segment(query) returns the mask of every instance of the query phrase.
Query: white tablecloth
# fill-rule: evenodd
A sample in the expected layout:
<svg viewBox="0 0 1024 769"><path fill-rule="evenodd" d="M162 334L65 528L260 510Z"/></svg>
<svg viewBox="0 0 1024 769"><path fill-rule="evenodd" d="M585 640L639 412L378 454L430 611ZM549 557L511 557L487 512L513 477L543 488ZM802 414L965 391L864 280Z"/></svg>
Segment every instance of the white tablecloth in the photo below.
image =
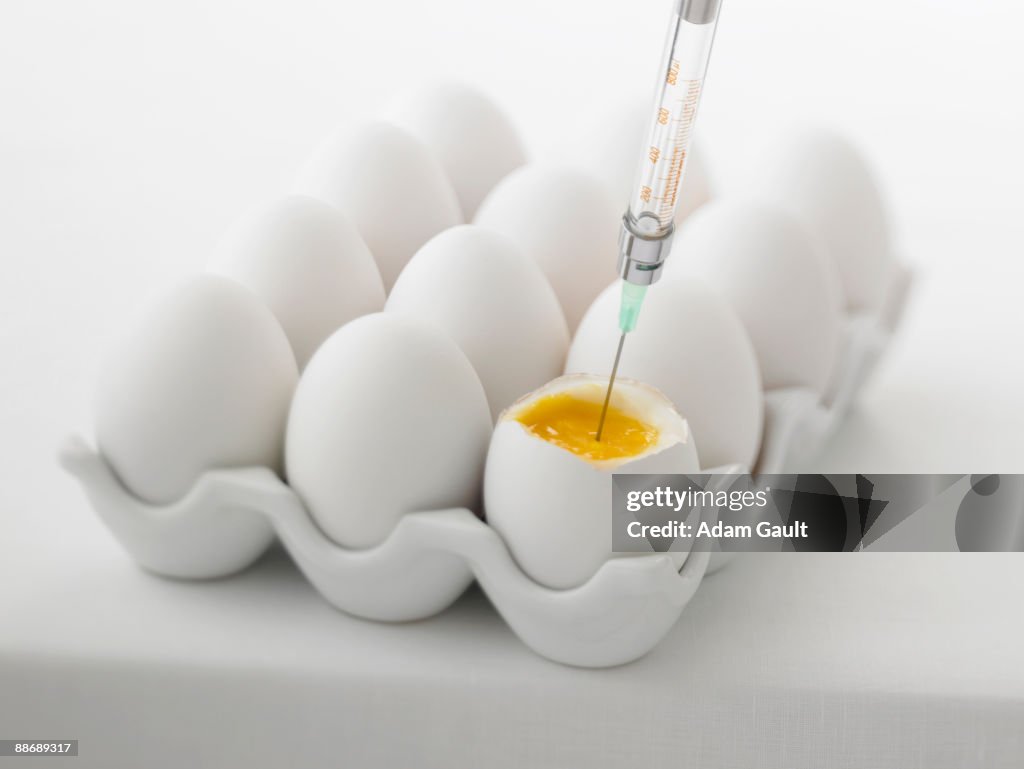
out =
<svg viewBox="0 0 1024 769"><path fill-rule="evenodd" d="M239 577L208 584L172 583L140 572L109 546L74 553L68 547L52 570L29 569L33 587L12 592L10 561L0 602L0 722L5 736L80 740L80 767L274 767L287 766L586 767L661 766L828 768L1019 767L1024 751L1024 622L1019 611L1024 582L1019 555L747 555L705 582L679 624L659 648L638 663L606 671L577 670L549 663L525 649L475 589L439 618L407 625L385 626L348 618L323 603L280 551Z"/></svg>

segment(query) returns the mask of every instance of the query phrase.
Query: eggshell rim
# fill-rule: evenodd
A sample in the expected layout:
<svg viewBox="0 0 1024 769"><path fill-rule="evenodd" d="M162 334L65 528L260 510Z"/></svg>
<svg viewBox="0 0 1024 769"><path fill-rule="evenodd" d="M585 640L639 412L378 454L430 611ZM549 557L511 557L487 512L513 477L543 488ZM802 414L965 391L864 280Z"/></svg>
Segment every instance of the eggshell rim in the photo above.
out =
<svg viewBox="0 0 1024 769"><path fill-rule="evenodd" d="M501 412L496 422L496 427L504 423L515 424L528 436L596 469L608 471L665 451L676 445L690 443L692 436L688 423L668 397L656 387L641 381L624 377L616 379L613 397L613 403L616 395L622 396L622 387L628 390L639 391L650 397L667 410L668 420L658 420L659 435L654 445L636 455L603 460L587 459L535 435L514 417L526 404L545 394L568 391L580 383L606 385L608 378L586 373L574 373L560 376L523 395ZM646 421L652 421L645 417L641 417Z"/></svg>

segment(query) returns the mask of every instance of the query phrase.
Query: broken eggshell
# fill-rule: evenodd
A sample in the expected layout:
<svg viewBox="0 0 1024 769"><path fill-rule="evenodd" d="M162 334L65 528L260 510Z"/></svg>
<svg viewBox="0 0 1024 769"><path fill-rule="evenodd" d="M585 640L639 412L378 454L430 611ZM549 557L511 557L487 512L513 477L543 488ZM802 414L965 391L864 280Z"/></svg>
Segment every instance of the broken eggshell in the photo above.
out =
<svg viewBox="0 0 1024 769"><path fill-rule="evenodd" d="M559 590L576 587L589 580L612 554L612 522L609 503L612 495L612 473L693 473L699 469L696 451L686 423L663 395L651 387L624 379L617 381L611 403L659 432L656 442L641 453L616 460L587 460L534 434L516 418L525 409L549 395L564 393L600 403L607 387L607 378L588 376L568 376L557 379L518 401L501 416L491 441L485 479L485 508L488 522L503 538L521 569L540 584ZM684 561L691 542L681 538L672 554L678 567Z"/></svg>

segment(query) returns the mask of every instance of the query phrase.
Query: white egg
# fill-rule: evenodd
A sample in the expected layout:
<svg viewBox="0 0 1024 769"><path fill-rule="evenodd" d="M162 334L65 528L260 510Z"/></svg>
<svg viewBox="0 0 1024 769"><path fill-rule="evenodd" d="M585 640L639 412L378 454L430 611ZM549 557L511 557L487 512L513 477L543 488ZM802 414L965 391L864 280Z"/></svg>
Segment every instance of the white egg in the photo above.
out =
<svg viewBox="0 0 1024 769"><path fill-rule="evenodd" d="M286 465L289 482L325 534L341 546L357 549L372 547L384 541L405 513L455 507L477 507L491 422L486 397L473 367L452 340L438 330L393 315L377 313L356 319L335 332L313 356L297 387L288 426L286 444Z"/></svg>
<svg viewBox="0 0 1024 769"><path fill-rule="evenodd" d="M585 154L580 159L585 166L605 183L612 199L620 203L624 213L635 183L640 159L646 156L644 144L651 119L650 105L630 102L594 121L594 130L588 134L589 139L581 144ZM683 179L678 192L679 200L674 220L678 225L697 209L713 198L713 186L702 142L695 142L690 148L686 160Z"/></svg>
<svg viewBox="0 0 1024 769"><path fill-rule="evenodd" d="M216 251L211 271L231 277L249 288L267 304L285 330L300 368L304 367L313 353L332 332L353 318L381 310L385 299L382 281L372 255L353 224L333 206L308 196L289 196L241 220L223 238Z"/></svg>
<svg viewBox="0 0 1024 769"><path fill-rule="evenodd" d="M463 222L457 196L439 160L423 143L405 130L387 122L375 121L335 135L318 148L299 175L295 191L314 196L334 205L353 220L376 260L386 290L390 290L401 270L416 251L429 239L443 230Z"/></svg>
<svg viewBox="0 0 1024 769"><path fill-rule="evenodd" d="M626 339L618 374L656 387L668 397L690 425L703 469L736 463L752 468L759 450L763 421L763 396L756 354L740 319L722 296L701 281L664 279L648 290L637 327ZM621 290L618 283L608 287L591 306L571 345L566 370L609 376L620 333L617 325Z"/></svg>
<svg viewBox="0 0 1024 769"><path fill-rule="evenodd" d="M128 327L127 337L102 366L97 391L95 425L98 448L128 489L147 502L167 504L183 496L204 471L215 468L261 465L279 469L285 423L297 376L296 364L286 336L273 315L253 293L236 282L220 276L202 274L177 288L140 320Z"/></svg>
<svg viewBox="0 0 1024 769"><path fill-rule="evenodd" d="M695 275L704 279L726 297L743 322L756 351L765 389L804 386L823 393L837 362L843 316L842 290L836 268L821 246L794 217L761 202L739 201L714 201L691 217L678 233L665 268L666 277Z"/></svg>
<svg viewBox="0 0 1024 769"><path fill-rule="evenodd" d="M471 220L482 200L501 179L526 162L525 152L518 133L509 118L485 94L465 84L454 82L446 82L411 91L397 98L388 115L395 123L407 129L432 150L441 162L457 194L465 219Z"/></svg>
<svg viewBox="0 0 1024 769"><path fill-rule="evenodd" d="M886 210L878 187L863 157L845 138L824 130L807 129L788 132L765 145L749 165L748 190L800 218L824 242L827 253L837 266L842 282L847 310L855 311L875 311L881 305L892 269L892 255Z"/></svg>
<svg viewBox="0 0 1024 769"><path fill-rule="evenodd" d="M536 261L550 281L561 303L570 331L575 329L590 303L615 274L617 259L617 242L622 212L617 210L600 182L582 171L566 168L527 165L505 178L484 201L476 216L475 223L507 235L528 255Z"/></svg>
<svg viewBox="0 0 1024 769"><path fill-rule="evenodd" d="M473 225L462 225L439 234L420 249L401 274L387 301L386 310L437 326L458 344L478 373L488 399L493 419L516 399L562 373L570 338L558 300L540 268L519 250L511 240L501 234Z"/></svg>
<svg viewBox="0 0 1024 769"><path fill-rule="evenodd" d="M501 535L520 567L534 580L553 589L568 589L584 584L613 553L611 505L613 473L692 473L698 470L697 456L685 422L662 394L652 388L623 379L614 390L613 405L658 430L657 442L639 454L615 460L589 460L538 436L517 419L521 413L546 396L566 392L600 406L608 380L594 377L562 377L524 398L502 415L491 440L485 475L485 505L488 523ZM685 558L687 549L672 550L678 566ZM679 540L676 547L685 547L690 542Z"/></svg>

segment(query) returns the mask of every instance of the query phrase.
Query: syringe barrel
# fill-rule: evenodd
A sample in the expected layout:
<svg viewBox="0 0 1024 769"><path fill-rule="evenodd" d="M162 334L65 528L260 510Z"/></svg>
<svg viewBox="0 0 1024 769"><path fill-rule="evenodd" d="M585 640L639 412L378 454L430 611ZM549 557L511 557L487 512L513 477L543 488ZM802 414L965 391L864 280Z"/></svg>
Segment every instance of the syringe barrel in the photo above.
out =
<svg viewBox="0 0 1024 769"><path fill-rule="evenodd" d="M703 84L715 32L720 0L678 0L670 27L661 67L654 105L630 203L623 220L623 231L620 240L619 276L630 282L645 285L658 281L673 232L673 224Z"/></svg>

